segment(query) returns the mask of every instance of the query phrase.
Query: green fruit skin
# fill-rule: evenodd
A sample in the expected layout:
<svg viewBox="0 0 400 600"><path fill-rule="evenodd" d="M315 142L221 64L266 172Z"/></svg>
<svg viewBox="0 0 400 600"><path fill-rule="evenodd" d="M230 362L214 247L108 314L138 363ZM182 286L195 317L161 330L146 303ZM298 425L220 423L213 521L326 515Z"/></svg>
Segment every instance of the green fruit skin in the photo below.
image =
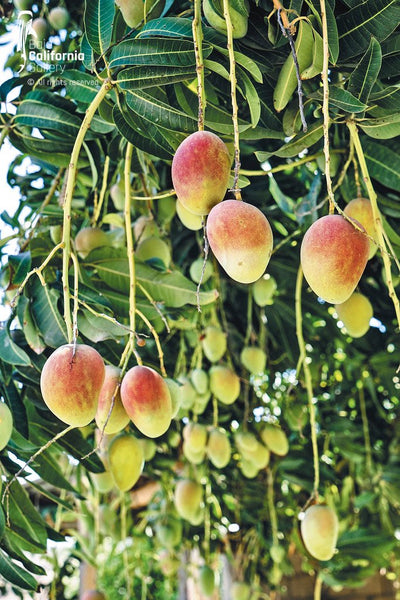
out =
<svg viewBox="0 0 400 600"><path fill-rule="evenodd" d="M240 357L241 362L248 371L253 374L258 374L264 372L266 364L267 357L265 353L261 348L255 347L246 347L242 349Z"/></svg>
<svg viewBox="0 0 400 600"><path fill-rule="evenodd" d="M217 362L225 353L227 346L227 342L225 333L219 328L214 326L207 326L204 332L204 336L202 340L202 345L204 353L207 358L210 362Z"/></svg>
<svg viewBox="0 0 400 600"><path fill-rule="evenodd" d="M48 20L50 24L54 29L58 31L58 30L65 29L69 23L70 17L68 10L63 7L56 7L50 10L48 17Z"/></svg>
<svg viewBox="0 0 400 600"><path fill-rule="evenodd" d="M13 417L10 409L4 402L0 402L0 450L3 450L7 445L11 437L13 428Z"/></svg>
<svg viewBox="0 0 400 600"><path fill-rule="evenodd" d="M222 33L227 33L226 19L215 12L209 0L203 0L203 9L204 15L208 22L213 28ZM232 7L229 7L229 12L231 20L233 32L233 38L238 39L243 37L247 34L248 24L248 17L243 15ZM247 0L244 2L248 11L249 6ZM221 1L221 12L223 12L223 6Z"/></svg>
<svg viewBox="0 0 400 600"><path fill-rule="evenodd" d="M35 19L34 19L31 26L33 31L36 35L36 37L34 37L34 41L43 42L45 39L47 35L48 31L48 26L47 22L44 18L40 17Z"/></svg>
<svg viewBox="0 0 400 600"><path fill-rule="evenodd" d="M155 528L157 537L160 543L165 547L171 550L175 547L180 543L182 539L182 534L183 526L181 520L173 516L166 516L163 520L158 522Z"/></svg>
<svg viewBox="0 0 400 600"><path fill-rule="evenodd" d="M315 558L322 561L329 560L334 555L337 540L339 527L337 515L330 507L323 505L314 505L309 507L306 511L300 527L304 544L308 552Z"/></svg>
<svg viewBox="0 0 400 600"><path fill-rule="evenodd" d="M109 246L110 244L109 238L105 232L99 228L95 227L85 227L78 232L75 238L75 246L78 253L84 258L94 249L100 247L105 246Z"/></svg>
<svg viewBox="0 0 400 600"><path fill-rule="evenodd" d="M232 600L249 600L250 592L250 588L247 583L241 582L234 582L232 585L231 594Z"/></svg>
<svg viewBox="0 0 400 600"><path fill-rule="evenodd" d="M289 444L288 439L284 431L280 427L270 424L266 424L261 431L260 435L264 444L268 447L271 452L280 456L283 456L287 454L289 449Z"/></svg>
<svg viewBox="0 0 400 600"><path fill-rule="evenodd" d="M226 430L213 429L210 433L207 448L207 454L210 461L216 468L225 468L229 463L231 456L231 446Z"/></svg>
<svg viewBox="0 0 400 600"><path fill-rule="evenodd" d="M200 483L189 479L185 479L177 482L174 495L174 501L177 512L183 518L191 522L196 521L200 513L200 507L203 495L203 489Z"/></svg>
<svg viewBox="0 0 400 600"><path fill-rule="evenodd" d="M237 399L240 393L240 378L232 370L227 367L218 365L212 367L210 370L210 390L223 404L230 405Z"/></svg>
<svg viewBox="0 0 400 600"><path fill-rule="evenodd" d="M273 304L273 297L275 293L277 288L277 284L275 280L272 276L267 275L262 277L252 284L252 292L253 298L255 302L258 306L262 307Z"/></svg>
<svg viewBox="0 0 400 600"><path fill-rule="evenodd" d="M108 455L110 471L119 490L124 491L130 490L138 480L142 472L144 464L144 458L142 446L137 438L130 434L121 434L113 439L110 444L108 451Z"/></svg>
<svg viewBox="0 0 400 600"><path fill-rule="evenodd" d="M190 277L195 283L199 283L203 267L204 259L202 258L198 258L191 264L190 269ZM202 283L206 283L210 278L213 274L214 270L212 265L210 261L207 261L206 264L202 281Z"/></svg>
<svg viewBox="0 0 400 600"><path fill-rule="evenodd" d="M199 575L199 586L201 591L204 595L208 597L212 595L215 589L215 578L214 571L207 565L203 565L200 570Z"/></svg>
<svg viewBox="0 0 400 600"><path fill-rule="evenodd" d="M147 19L150 20L159 17L163 9L164 2L155 0L147 0L146 3L142 0L115 0L120 9L123 17L127 25L131 28L135 28L139 26L141 22ZM145 6L148 12L145 15Z"/></svg>
<svg viewBox="0 0 400 600"><path fill-rule="evenodd" d="M136 250L136 258L144 262L149 261L156 259L161 260L165 267L169 267L171 260L171 253L168 245L161 239L155 236L152 236L142 240L139 244Z"/></svg>
<svg viewBox="0 0 400 600"><path fill-rule="evenodd" d="M197 368L192 371L190 377L193 385L198 393L199 394L205 394L209 388L209 378L207 373L204 369Z"/></svg>

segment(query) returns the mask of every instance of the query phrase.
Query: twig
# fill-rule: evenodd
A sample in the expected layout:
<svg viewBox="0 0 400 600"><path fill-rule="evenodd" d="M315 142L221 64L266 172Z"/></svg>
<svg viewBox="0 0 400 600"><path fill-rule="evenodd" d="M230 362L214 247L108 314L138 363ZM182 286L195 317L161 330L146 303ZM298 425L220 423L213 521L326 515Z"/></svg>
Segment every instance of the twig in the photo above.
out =
<svg viewBox="0 0 400 600"><path fill-rule="evenodd" d="M330 172L330 159L329 136L329 127L330 123L329 110L329 81L328 77L329 61L329 46L327 20L325 2L325 0L320 0L322 26L323 48L323 66L321 76L323 87L323 107L322 105L323 119L324 145L325 163L325 174L329 204L329 214L334 214L335 203L332 188L332 184Z"/></svg>
<svg viewBox="0 0 400 600"><path fill-rule="evenodd" d="M203 38L203 34L201 20L201 0L194 0L194 18L192 22L192 32L193 36L196 65L198 104L198 131L204 131L204 120L205 116L206 100L204 84L204 67L202 47Z"/></svg>

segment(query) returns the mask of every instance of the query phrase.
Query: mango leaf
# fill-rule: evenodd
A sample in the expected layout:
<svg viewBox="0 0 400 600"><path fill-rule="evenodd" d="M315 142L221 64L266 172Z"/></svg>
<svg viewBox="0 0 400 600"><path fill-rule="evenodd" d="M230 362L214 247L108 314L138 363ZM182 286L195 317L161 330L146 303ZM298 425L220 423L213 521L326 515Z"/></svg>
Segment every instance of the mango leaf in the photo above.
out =
<svg viewBox="0 0 400 600"><path fill-rule="evenodd" d="M398 0L368 0L361 3L357 3L351 10L341 15L337 19L337 23L339 36L340 52L340 58L344 60L363 53L368 48L370 41L372 35L379 41L386 39L397 26L400 21L400 6Z"/></svg>
<svg viewBox="0 0 400 600"><path fill-rule="evenodd" d="M97 54L103 55L109 47L111 43L115 8L115 4L114 0L86 0L85 5L84 22L87 39L90 45Z"/></svg>
<svg viewBox="0 0 400 600"><path fill-rule="evenodd" d="M243 88L243 93L247 101L250 112L251 119L251 123L253 128L257 125L260 119L261 113L261 105L259 97L256 89L254 85L249 77L245 71L239 67L237 70L237 77L239 85Z"/></svg>
<svg viewBox="0 0 400 600"><path fill-rule="evenodd" d="M136 37L136 39L148 37L162 36L165 37L175 37L180 39L185 38L192 39L192 23L191 19L174 17L165 17L163 18L153 19L144 25Z"/></svg>
<svg viewBox="0 0 400 600"><path fill-rule="evenodd" d="M137 38L124 41L114 47L111 53L109 67L112 69L119 66L134 65L144 65L167 66L172 68L177 67L195 66L195 56L192 42L184 40L149 38L142 39ZM203 49L204 57L208 57L213 48L205 46Z"/></svg>
<svg viewBox="0 0 400 600"><path fill-rule="evenodd" d="M291 219L295 219L294 212L295 204L294 200L282 192L277 183L275 178L271 174L269 177L269 188L270 192L276 203L283 212Z"/></svg>
<svg viewBox="0 0 400 600"><path fill-rule="evenodd" d="M144 264L137 263L136 268L136 279L143 286L156 302L164 302L166 306L175 307L180 307L186 304L197 305L196 290L196 286L179 272L171 272L161 273ZM115 258L105 258L94 261L91 266L95 267L99 277L112 288L118 291L127 293L129 289L129 280L127 259L117 257ZM217 294L216 290L200 292L200 303L203 305L210 304L216 300Z"/></svg>
<svg viewBox="0 0 400 600"><path fill-rule="evenodd" d="M73 69L63 71L63 79L68 96L81 103L88 104L94 99L99 87L99 83L96 77L93 76L88 73Z"/></svg>
<svg viewBox="0 0 400 600"><path fill-rule="evenodd" d="M361 103L368 103L369 97L372 89L378 77L382 62L382 53L380 45L376 39L372 37L368 48L366 52L351 74L349 80L347 91L357 98Z"/></svg>
<svg viewBox="0 0 400 600"><path fill-rule="evenodd" d="M117 78L119 87L124 90L132 90L150 88L156 86L169 84L193 79L195 75L195 70L192 66L186 67L178 67L174 69L162 66L139 66L141 65L126 68L119 72Z"/></svg>
<svg viewBox="0 0 400 600"><path fill-rule="evenodd" d="M55 348L67 342L67 337L65 323L60 313L57 305L60 297L60 293L48 286L42 286L39 280L35 279L32 285L31 291L32 295L32 315L43 338L47 346Z"/></svg>
<svg viewBox="0 0 400 600"><path fill-rule="evenodd" d="M306 132L302 132L295 136L288 142L275 151L267 152L259 151L255 153L259 161L262 162L269 159L273 155L283 158L293 157L298 155L298 154L318 141L323 135L323 123L319 120L310 126Z"/></svg>
<svg viewBox="0 0 400 600"><path fill-rule="evenodd" d="M18 108L15 120L17 124L30 126L40 129L56 131L61 136L65 136L75 139L80 128L81 122L80 118L76 115L72 114L61 108L44 103L34 98L30 98L29 93L24 101L22 101Z"/></svg>
<svg viewBox="0 0 400 600"><path fill-rule="evenodd" d="M328 28L328 42L330 57L331 62L335 65L337 61L339 54L339 42L337 24L336 19L331 5L328 1L326 4L327 30Z"/></svg>
<svg viewBox="0 0 400 600"><path fill-rule="evenodd" d="M400 112L374 119L366 119L359 121L358 126L369 136L378 139L389 139L400 135Z"/></svg>
<svg viewBox="0 0 400 600"><path fill-rule="evenodd" d="M180 132L191 133L197 130L197 120L192 117L188 116L182 111L167 103L167 97L164 101L146 92L129 90L126 99L127 104L138 116L167 129L179 131Z"/></svg>
<svg viewBox="0 0 400 600"><path fill-rule="evenodd" d="M31 591L36 591L38 586L36 579L27 571L16 564L0 549L0 573L6 581L23 589Z"/></svg>
<svg viewBox="0 0 400 600"><path fill-rule="evenodd" d="M8 327L3 327L0 331L0 359L9 364L16 365L27 366L31 364L31 360L25 351L21 348L11 339Z"/></svg>
<svg viewBox="0 0 400 600"><path fill-rule="evenodd" d="M362 138L362 144L368 169L370 176L389 188L400 191L400 158L398 153L392 150L385 145L380 144L367 138Z"/></svg>
<svg viewBox="0 0 400 600"><path fill-rule="evenodd" d="M25 532L27 540L30 540L37 545L37 549L46 550L46 544L47 538L45 522L32 503L27 493L18 481L14 480L10 487L8 502L10 523L12 528L16 527Z"/></svg>
<svg viewBox="0 0 400 600"><path fill-rule="evenodd" d="M330 105L334 106L348 113L357 113L364 112L368 108L367 104L362 102L347 90L335 85L331 85L329 89L329 101ZM322 90L318 90L307 97L311 98L319 99L322 103L323 98L323 94Z"/></svg>
<svg viewBox="0 0 400 600"><path fill-rule="evenodd" d="M8 255L8 263L10 271L10 280L13 285L19 286L24 280L31 268L31 256L29 252L24 252L17 255Z"/></svg>

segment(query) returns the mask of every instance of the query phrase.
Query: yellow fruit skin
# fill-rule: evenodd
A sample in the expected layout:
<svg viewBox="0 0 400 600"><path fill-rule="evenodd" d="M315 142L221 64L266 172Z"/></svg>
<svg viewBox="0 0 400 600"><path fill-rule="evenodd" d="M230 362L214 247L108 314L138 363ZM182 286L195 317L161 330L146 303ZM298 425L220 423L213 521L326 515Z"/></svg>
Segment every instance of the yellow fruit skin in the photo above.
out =
<svg viewBox="0 0 400 600"><path fill-rule="evenodd" d="M266 424L260 433L263 443L268 447L270 451L277 455L282 456L286 455L289 449L289 444L288 439L284 431L280 427L270 424Z"/></svg>
<svg viewBox="0 0 400 600"><path fill-rule="evenodd" d="M61 420L69 425L82 428L92 421L96 413L99 395L105 376L105 366L100 354L92 347L82 344L73 345L69 344L60 347L53 352L47 360L42 370L40 383L43 399L50 410Z"/></svg>
<svg viewBox="0 0 400 600"><path fill-rule="evenodd" d="M184 205L177 199L176 206L176 212L178 217L184 226L188 229L195 231L200 230L203 226L203 216L195 214L186 209Z"/></svg>
<svg viewBox="0 0 400 600"><path fill-rule="evenodd" d="M143 449L138 439L129 434L123 434L114 438L111 442L108 451L109 468L117 487L122 491L127 491L133 487L138 480L142 472L144 463Z"/></svg>
<svg viewBox="0 0 400 600"><path fill-rule="evenodd" d="M199 452L204 451L207 443L207 430L205 426L201 424L197 423L188 423L183 430L183 437L185 441L191 448L195 452Z"/></svg>
<svg viewBox="0 0 400 600"><path fill-rule="evenodd" d="M230 460L231 454L231 446L226 430L214 429L210 433L207 448L207 454L210 461L216 468L222 468L226 467Z"/></svg>
<svg viewBox="0 0 400 600"><path fill-rule="evenodd" d="M217 362L225 353L227 346L227 342L225 333L219 328L214 326L207 326L204 332L204 336L202 340L202 345L204 353L210 362Z"/></svg>
<svg viewBox="0 0 400 600"><path fill-rule="evenodd" d="M247 583L241 582L233 582L231 592L232 600L249 600L250 596L250 588Z"/></svg>
<svg viewBox="0 0 400 600"><path fill-rule="evenodd" d="M240 379L232 370L227 367L217 365L219 366L213 366L210 370L210 390L223 404L230 405L238 398L240 391Z"/></svg>
<svg viewBox="0 0 400 600"><path fill-rule="evenodd" d="M0 402L0 450L3 450L8 443L10 439L12 434L13 424L13 417L10 409L4 402Z"/></svg>
<svg viewBox="0 0 400 600"><path fill-rule="evenodd" d="M378 236L375 225L371 203L369 199L360 197L352 200L346 205L344 212L347 216L359 222L364 228L369 238L369 260L373 257L377 250L378 246L377 247Z"/></svg>
<svg viewBox="0 0 400 600"><path fill-rule="evenodd" d="M255 374L261 373L265 370L267 357L265 353L261 348L255 347L245 347L242 351L240 356L241 362L243 365L250 373Z"/></svg>
<svg viewBox="0 0 400 600"><path fill-rule="evenodd" d="M125 410L122 404L120 393L119 382L121 369L108 364L105 368L105 377L103 385L100 392L97 409L95 417L97 427L102 430L107 420L108 414L110 410L112 401L114 396L114 405L106 426L104 430L105 434L115 434L122 430L128 424L130 419Z"/></svg>
<svg viewBox="0 0 400 600"><path fill-rule="evenodd" d="M338 534L338 521L336 513L330 507L323 505L313 505L306 510L303 520L301 522L301 532L304 544L308 552L315 558L322 561L329 560L334 555Z"/></svg>
<svg viewBox="0 0 400 600"><path fill-rule="evenodd" d="M212 251L219 263L233 280L242 283L252 283L259 279L263 274L269 262L273 245L273 235L269 222L263 213L256 207L245 202L234 200L226 200L212 208L207 219L207 236Z"/></svg>
<svg viewBox="0 0 400 600"><path fill-rule="evenodd" d="M203 495L203 489L200 483L189 479L185 479L177 482L174 495L174 501L177 512L183 518L192 522L198 518Z"/></svg>
<svg viewBox="0 0 400 600"><path fill-rule="evenodd" d="M373 308L368 298L360 293L354 292L346 302L335 305L335 309L339 318L345 326L349 335L355 338L363 337L368 330L370 325L370 321L373 316Z"/></svg>

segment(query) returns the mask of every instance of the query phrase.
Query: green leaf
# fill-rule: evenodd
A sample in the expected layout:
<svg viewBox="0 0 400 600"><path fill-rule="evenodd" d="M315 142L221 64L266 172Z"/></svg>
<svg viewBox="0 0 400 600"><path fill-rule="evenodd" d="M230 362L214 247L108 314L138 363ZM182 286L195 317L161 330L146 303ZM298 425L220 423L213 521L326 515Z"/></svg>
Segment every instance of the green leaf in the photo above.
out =
<svg viewBox="0 0 400 600"><path fill-rule="evenodd" d="M136 39L148 37L162 36L163 37L175 37L180 39L185 38L192 39L192 23L191 19L176 17L165 17L163 18L153 19L144 25L136 37Z"/></svg>
<svg viewBox="0 0 400 600"><path fill-rule="evenodd" d="M188 116L182 111L167 103L167 97L164 101L149 93L142 91L136 91L128 90L126 101L130 109L134 111L138 116L143 118L152 123L157 124L168 129L186 133L191 133L197 130L197 120L192 117Z"/></svg>
<svg viewBox="0 0 400 600"><path fill-rule="evenodd" d="M17 124L30 126L40 129L56 131L61 136L65 136L75 139L81 126L81 121L79 117L70 113L65 110L58 107L47 104L35 99L30 99L29 93L24 101L22 101L18 108L15 120Z"/></svg>
<svg viewBox="0 0 400 600"><path fill-rule="evenodd" d="M380 144L367 138L362 138L362 144L369 173L371 177L375 179L380 183L393 190L400 191L400 158L398 153L392 150L385 145Z"/></svg>
<svg viewBox="0 0 400 600"><path fill-rule="evenodd" d="M378 139L389 139L400 135L400 113L395 113L380 118L360 120L358 123L359 127L370 137Z"/></svg>
<svg viewBox="0 0 400 600"><path fill-rule="evenodd" d="M253 128L257 125L260 119L261 113L261 104L256 88L247 74L243 69L237 68L237 74L238 82L243 88L244 95L247 101L250 112L251 118L251 123Z"/></svg>
<svg viewBox="0 0 400 600"><path fill-rule="evenodd" d="M48 286L44 286L36 279L32 285L32 313L38 328L47 346L55 348L67 342L67 337L65 324L64 320L59 311L58 306L58 302L60 297L60 293Z"/></svg>
<svg viewBox="0 0 400 600"><path fill-rule="evenodd" d="M327 30L328 28L328 42L330 57L331 62L335 65L337 62L339 54L339 44L338 31L337 26L336 17L331 6L328 1L326 4Z"/></svg>
<svg viewBox="0 0 400 600"><path fill-rule="evenodd" d="M269 177L269 189L273 198L281 210L288 216L292 219L295 219L294 214L295 203L294 200L282 192L277 183L274 177L271 174Z"/></svg>
<svg viewBox="0 0 400 600"><path fill-rule="evenodd" d="M8 266L9 264L11 278L10 279L13 284L17 286L21 285L31 268L31 257L30 252L24 252L17 255L9 255L8 260Z"/></svg>
<svg viewBox="0 0 400 600"><path fill-rule="evenodd" d="M18 481L14 480L10 486L8 502L10 523L12 528L18 528L26 534L27 540L30 540L37 545L37 549L46 550L46 545L47 537L45 523L43 519L32 503L27 493Z"/></svg>
<svg viewBox="0 0 400 600"><path fill-rule="evenodd" d="M350 113L357 113L364 112L368 106L362 102L347 90L335 85L331 85L329 89L329 103L343 111ZM322 103L323 95L322 89L310 94L309 93L309 98L314 98L319 99Z"/></svg>
<svg viewBox="0 0 400 600"><path fill-rule="evenodd" d="M113 24L115 9L115 4L114 0L86 0L84 18L85 31L89 44L97 54L103 55L111 44Z"/></svg>
<svg viewBox="0 0 400 600"><path fill-rule="evenodd" d="M11 339L9 331L7 327L3 327L5 328L0 329L0 358L8 364L25 366L29 366L31 362L29 357L23 349L21 348Z"/></svg>
<svg viewBox="0 0 400 600"><path fill-rule="evenodd" d="M379 41L386 39L397 26L400 21L400 6L398 0L368 0L355 6L351 10L341 15L337 19L337 23L339 36L340 52L340 59L344 60L362 53L368 48L370 41L372 35Z"/></svg>
<svg viewBox="0 0 400 600"><path fill-rule="evenodd" d="M366 52L350 76L347 90L363 103L368 103L369 97L372 89L378 77L382 62L382 54L380 44L375 38L371 38L370 44Z"/></svg>
<svg viewBox="0 0 400 600"><path fill-rule="evenodd" d="M117 78L119 87L123 90L132 90L150 88L161 85L165 85L182 81L194 79L195 74L195 70L192 66L188 67L178 67L174 69L162 66L139 66L141 65L126 68L119 72Z"/></svg>
<svg viewBox="0 0 400 600"><path fill-rule="evenodd" d="M63 71L63 79L68 96L81 103L90 104L96 95L99 88L99 83L96 77L84 72L74 69Z"/></svg>
<svg viewBox="0 0 400 600"><path fill-rule="evenodd" d="M6 581L23 589L31 591L36 591L38 586L36 579L27 571L16 564L0 549L0 573Z"/></svg>
<svg viewBox="0 0 400 600"><path fill-rule="evenodd" d="M143 286L156 302L164 302L166 306L175 307L180 307L186 304L197 305L196 290L196 286L179 272L172 272L162 273L157 271L146 265L138 263L136 266L136 279ZM91 266L95 267L99 277L113 289L122 292L128 292L129 288L129 280L127 259L118 257L114 258L106 258L93 261ZM209 304L215 301L218 293L214 290L209 291L200 293L200 303L203 305Z"/></svg>
<svg viewBox="0 0 400 600"><path fill-rule="evenodd" d="M144 65L167 66L172 68L179 67L195 66L196 65L193 43L185 40L150 38L141 39L136 37L135 39L123 41L112 49L109 65L111 69L121 66L132 65ZM206 45L203 49L204 57L208 57L212 49L210 46Z"/></svg>
<svg viewBox="0 0 400 600"><path fill-rule="evenodd" d="M319 120L310 126L306 132L302 132L297 135L288 142L275 151L270 153L256 152L256 155L260 162L267 159L273 155L283 158L294 157L307 148L308 148L318 141L323 135L323 123Z"/></svg>

